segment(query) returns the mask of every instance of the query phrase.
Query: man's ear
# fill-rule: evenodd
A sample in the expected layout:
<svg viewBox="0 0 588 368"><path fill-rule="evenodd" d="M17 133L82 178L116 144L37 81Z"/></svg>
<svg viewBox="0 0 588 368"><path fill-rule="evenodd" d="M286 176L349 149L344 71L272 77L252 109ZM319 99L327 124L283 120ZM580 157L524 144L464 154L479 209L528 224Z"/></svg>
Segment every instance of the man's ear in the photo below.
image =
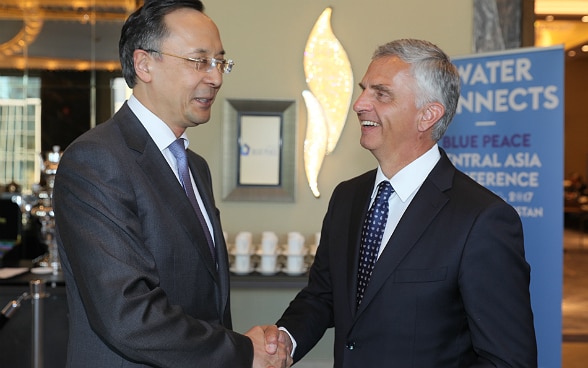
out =
<svg viewBox="0 0 588 368"><path fill-rule="evenodd" d="M138 78L144 82L148 82L151 80L150 67L150 63L152 62L152 58L149 52L142 50L138 49L133 52L133 57L135 72Z"/></svg>
<svg viewBox="0 0 588 368"><path fill-rule="evenodd" d="M419 131L423 132L428 130L433 127L435 123L441 119L445 112L444 106L437 102L432 102L434 103L429 103L425 105L422 109L421 117L419 121Z"/></svg>

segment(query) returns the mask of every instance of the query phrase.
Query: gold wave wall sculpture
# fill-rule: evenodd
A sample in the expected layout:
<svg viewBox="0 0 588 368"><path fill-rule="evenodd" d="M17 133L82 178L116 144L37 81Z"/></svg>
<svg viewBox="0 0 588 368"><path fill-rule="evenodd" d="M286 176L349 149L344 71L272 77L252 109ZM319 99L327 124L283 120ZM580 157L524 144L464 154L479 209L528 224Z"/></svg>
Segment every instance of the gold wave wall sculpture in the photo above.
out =
<svg viewBox="0 0 588 368"><path fill-rule="evenodd" d="M305 170L310 189L315 197L319 197L320 193L318 186L318 177L327 149L328 132L326 119L319 101L315 97L310 91L306 90L302 92L307 110L307 124L306 135L304 143L304 156Z"/></svg>
<svg viewBox="0 0 588 368"><path fill-rule="evenodd" d="M346 121L353 90L353 76L350 62L344 49L332 31L331 22L332 8L328 7L321 14L310 33L305 49L303 62L308 90L302 91L307 110L307 127L304 145L304 157L305 169L309 185L315 197L320 197L320 192L318 188L318 177L325 155L332 153L337 144Z"/></svg>

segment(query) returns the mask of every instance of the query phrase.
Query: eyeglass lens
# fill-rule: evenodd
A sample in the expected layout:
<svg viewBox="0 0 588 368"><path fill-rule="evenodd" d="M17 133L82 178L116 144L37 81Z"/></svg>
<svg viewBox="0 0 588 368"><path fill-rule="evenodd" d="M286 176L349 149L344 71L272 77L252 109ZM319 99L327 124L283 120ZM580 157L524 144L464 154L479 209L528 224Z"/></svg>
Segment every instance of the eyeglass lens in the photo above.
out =
<svg viewBox="0 0 588 368"><path fill-rule="evenodd" d="M217 68L220 72L225 74L230 73L234 64L231 60L221 60L213 58L203 58L196 62L196 66L198 71L203 71L208 72L212 71L213 68Z"/></svg>
<svg viewBox="0 0 588 368"><path fill-rule="evenodd" d="M152 49L141 49L148 52L153 52L161 54L170 56L176 58L183 59L194 63L196 71L208 72L212 71L216 67L222 74L227 74L231 72L234 65L234 61L230 60L211 58L202 58L194 59L181 56Z"/></svg>

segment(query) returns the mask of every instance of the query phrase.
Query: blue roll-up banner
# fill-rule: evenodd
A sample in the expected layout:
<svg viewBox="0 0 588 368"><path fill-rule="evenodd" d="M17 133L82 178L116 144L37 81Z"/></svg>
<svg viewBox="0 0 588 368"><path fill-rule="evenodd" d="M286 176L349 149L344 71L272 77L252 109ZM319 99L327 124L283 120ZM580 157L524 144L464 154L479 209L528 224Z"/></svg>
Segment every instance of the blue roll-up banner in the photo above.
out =
<svg viewBox="0 0 588 368"><path fill-rule="evenodd" d="M440 143L457 167L510 203L519 212L524 228L526 257L531 266L531 294L537 338L539 367L561 367L563 263L563 197L564 65L563 46L543 48L525 48L494 53L477 54L453 59L461 75L462 88L457 115Z"/></svg>

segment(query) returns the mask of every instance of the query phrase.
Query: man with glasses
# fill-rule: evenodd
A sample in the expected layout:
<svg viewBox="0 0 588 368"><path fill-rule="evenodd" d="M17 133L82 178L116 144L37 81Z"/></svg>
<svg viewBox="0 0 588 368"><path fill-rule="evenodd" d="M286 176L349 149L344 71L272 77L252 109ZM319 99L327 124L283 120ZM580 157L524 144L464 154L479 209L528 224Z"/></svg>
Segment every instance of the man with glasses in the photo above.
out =
<svg viewBox="0 0 588 368"><path fill-rule="evenodd" d="M188 149L186 129L208 122L212 105L223 81L223 75L230 72L234 64L226 58L217 27L203 12L202 2L195 0L148 1L128 18L122 30L119 48L123 74L127 83L133 90L133 95L111 119L81 136L66 149L60 162L54 190L54 198L59 248L66 285L69 313L68 367L249 367L284 366L292 361L283 343L266 353L263 331L257 326L243 335L232 331L230 312L228 258L218 211L215 206L209 168L202 157Z"/></svg>

